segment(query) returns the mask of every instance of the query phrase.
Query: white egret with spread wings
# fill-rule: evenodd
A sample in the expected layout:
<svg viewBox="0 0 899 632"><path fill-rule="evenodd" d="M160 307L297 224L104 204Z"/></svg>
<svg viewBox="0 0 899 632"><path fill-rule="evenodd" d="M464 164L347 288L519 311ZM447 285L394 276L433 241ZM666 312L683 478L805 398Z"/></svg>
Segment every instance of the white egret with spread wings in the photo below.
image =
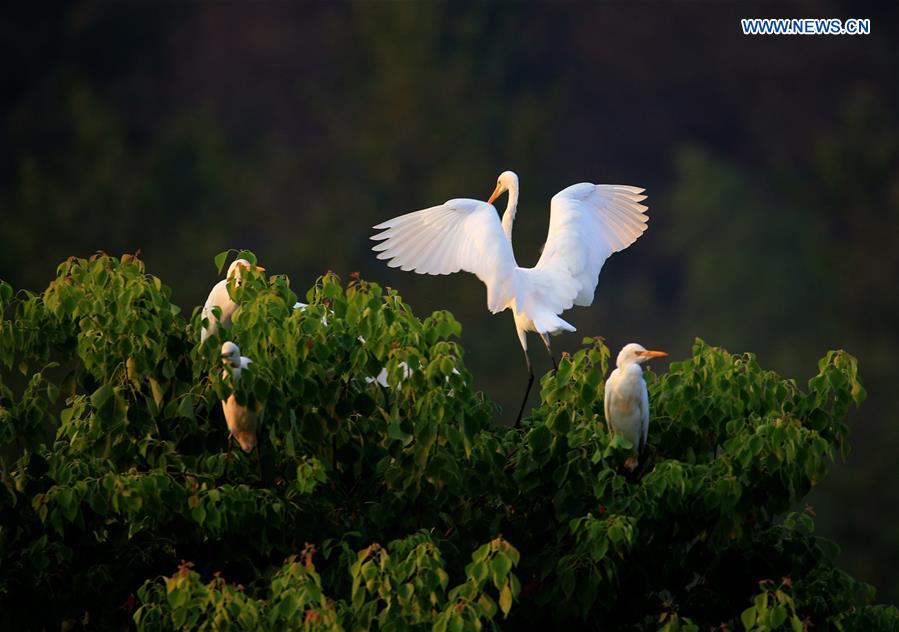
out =
<svg viewBox="0 0 899 632"><path fill-rule="evenodd" d="M494 314L511 308L520 343L525 353L528 371L528 384L515 424L520 421L534 377L527 349L526 332L538 332L553 360L549 336L565 331L576 331L572 325L560 318L560 314L574 305L591 305L601 268L608 257L632 244L647 228L647 207L641 204L643 189L633 186L581 183L570 186L553 196L547 238L539 262L532 269L517 266L511 240L519 193L518 175L506 170L499 176L495 190L487 202L471 199L452 199L440 205L399 216L374 226L380 232L372 236L379 259L388 259L388 266L424 274L443 275L463 270L474 274L486 285L488 309ZM505 191L510 195L501 221L492 202Z"/></svg>

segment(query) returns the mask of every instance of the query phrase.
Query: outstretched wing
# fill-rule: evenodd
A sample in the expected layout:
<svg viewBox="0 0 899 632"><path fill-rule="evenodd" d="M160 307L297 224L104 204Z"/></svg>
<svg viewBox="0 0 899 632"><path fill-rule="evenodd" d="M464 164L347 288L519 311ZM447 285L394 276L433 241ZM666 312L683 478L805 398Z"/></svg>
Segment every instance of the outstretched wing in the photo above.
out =
<svg viewBox="0 0 899 632"><path fill-rule="evenodd" d="M602 266L610 255L631 245L647 228L646 206L639 203L646 198L641 188L621 185L597 185L589 183L580 183L571 186L556 194L551 201L551 215L547 239L541 256L535 268L550 270L559 276L566 273L580 285L574 303L581 306L591 305Z"/></svg>
<svg viewBox="0 0 899 632"><path fill-rule="evenodd" d="M453 273L463 270L475 274L487 287L489 309L495 313L505 309L515 294L516 264L511 245L504 233L495 206L486 202L469 199L452 199L441 205L399 216L377 225L374 229L383 230L370 238L381 242L373 247L379 259L388 260L388 266L419 273L439 275Z"/></svg>

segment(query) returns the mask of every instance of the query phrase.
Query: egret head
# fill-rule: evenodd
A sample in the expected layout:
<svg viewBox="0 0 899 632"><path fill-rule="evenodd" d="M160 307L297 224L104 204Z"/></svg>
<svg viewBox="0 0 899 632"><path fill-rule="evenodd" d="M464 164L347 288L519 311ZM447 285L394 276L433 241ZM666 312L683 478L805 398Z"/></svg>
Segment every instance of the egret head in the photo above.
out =
<svg viewBox="0 0 899 632"><path fill-rule="evenodd" d="M229 280L235 279L239 282L241 278L241 271L246 270L255 269L259 271L265 271L265 268L257 265L253 266L248 260L240 258L231 263L228 269L226 278Z"/></svg>
<svg viewBox="0 0 899 632"><path fill-rule="evenodd" d="M507 170L501 173L498 178L496 187L487 202L493 204L493 201L503 193L511 190L518 191L518 177L515 172Z"/></svg>
<svg viewBox="0 0 899 632"><path fill-rule="evenodd" d="M630 364L640 364L654 358L668 356L666 352L660 351L646 350L642 345L635 343L629 343L623 347L617 357L616 366L621 367Z"/></svg>
<svg viewBox="0 0 899 632"><path fill-rule="evenodd" d="M241 351L237 344L229 341L223 343L221 351L221 358L224 364L239 368L241 360Z"/></svg>

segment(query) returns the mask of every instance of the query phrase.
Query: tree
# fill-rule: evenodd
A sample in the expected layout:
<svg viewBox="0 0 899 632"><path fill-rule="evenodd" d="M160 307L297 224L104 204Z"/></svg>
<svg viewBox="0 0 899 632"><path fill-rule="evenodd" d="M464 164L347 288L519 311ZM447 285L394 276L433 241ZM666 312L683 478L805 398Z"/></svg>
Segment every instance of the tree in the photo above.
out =
<svg viewBox="0 0 899 632"><path fill-rule="evenodd" d="M57 277L41 296L0 285L0 442L15 463L3 462L0 504L0 602L17 628L70 627L161 629L539 629L551 624L598 628L696 629L725 624L731 629L802 629L807 622L845 629L897 625L897 609L871 605L874 591L834 567L834 546L815 537L810 511L789 512L825 474L827 461L848 449L845 413L865 398L854 358L842 351L829 351L805 389L759 367L752 354L734 355L697 340L692 355L661 375L648 374L654 411L648 447L633 475L622 468L632 445L605 432L601 396L610 352L594 337L542 379L541 404L519 429L494 427L491 402L472 389L462 350L452 339L462 329L447 311L419 320L396 293L355 278L345 286L329 273L305 294L310 306L298 311L287 277L253 275L228 290L241 306L232 329L199 346L200 312L186 319L170 301L170 291L135 258L99 255L60 264ZM226 460L226 432L219 402L233 389L239 402L264 409L258 452ZM224 339L236 340L253 362L236 383L223 379L218 349ZM384 368L388 371L388 388L369 380Z"/></svg>

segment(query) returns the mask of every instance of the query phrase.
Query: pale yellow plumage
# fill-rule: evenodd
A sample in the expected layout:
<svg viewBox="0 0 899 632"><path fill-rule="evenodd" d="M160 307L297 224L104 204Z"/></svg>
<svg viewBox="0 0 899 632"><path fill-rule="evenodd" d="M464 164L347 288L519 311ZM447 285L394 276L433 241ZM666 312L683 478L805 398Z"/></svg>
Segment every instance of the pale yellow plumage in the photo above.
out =
<svg viewBox="0 0 899 632"><path fill-rule="evenodd" d="M243 451L249 453L254 449L257 443L257 432L259 420L259 413L239 404L233 393L226 399L221 402L227 426L231 435L238 443ZM221 355L224 366L223 377L227 378L230 374L233 383L240 379L241 373L252 361L248 358L240 355L240 348L234 342L225 342L222 347Z"/></svg>
<svg viewBox="0 0 899 632"><path fill-rule="evenodd" d="M616 367L606 381L604 399L604 412L610 432L620 435L630 441L637 457L647 441L650 416L648 391L643 375L643 371L640 365L650 359L667 355L660 351L649 351L637 343L631 343L623 347L617 358Z"/></svg>

